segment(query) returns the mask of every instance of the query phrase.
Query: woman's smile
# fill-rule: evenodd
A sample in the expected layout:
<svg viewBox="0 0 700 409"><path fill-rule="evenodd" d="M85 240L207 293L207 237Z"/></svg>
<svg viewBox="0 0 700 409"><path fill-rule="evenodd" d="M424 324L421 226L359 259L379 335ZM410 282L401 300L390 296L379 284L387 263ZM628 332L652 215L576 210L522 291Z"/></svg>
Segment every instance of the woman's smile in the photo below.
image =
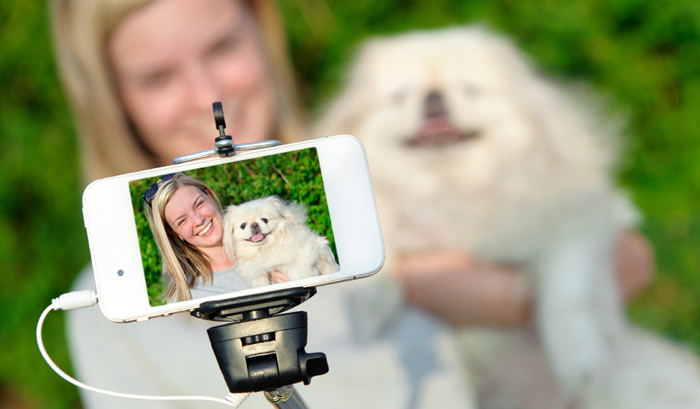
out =
<svg viewBox="0 0 700 409"><path fill-rule="evenodd" d="M208 234L213 224L213 221L210 220L203 230L198 233L197 232L197 236L204 236Z"/></svg>

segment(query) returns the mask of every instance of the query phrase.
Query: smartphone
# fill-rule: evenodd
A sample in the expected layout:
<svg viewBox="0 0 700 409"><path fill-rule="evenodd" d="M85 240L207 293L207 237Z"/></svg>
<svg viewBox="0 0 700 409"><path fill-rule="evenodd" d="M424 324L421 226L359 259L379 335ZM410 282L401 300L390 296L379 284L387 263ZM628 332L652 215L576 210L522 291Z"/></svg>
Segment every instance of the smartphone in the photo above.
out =
<svg viewBox="0 0 700 409"><path fill-rule="evenodd" d="M358 139L349 135L338 135L270 148L241 152L229 158L214 158L127 174L95 181L86 188L83 195L83 210L100 307L105 317L116 322L135 322L197 309L204 302L222 300L298 287L315 287L370 276L382 267L385 256L383 241L364 147ZM280 202L305 213L306 220L295 218L296 228L307 233L294 243L324 256L334 267L328 270L295 266L303 271L284 283L254 284L249 274L263 274L254 268L283 257L274 247L268 247L258 260L248 252L245 265L242 258L226 273L247 285L230 284L230 279L213 287L201 277L194 283L190 274L184 278L192 299L180 301L165 296L175 280L163 276L164 257L155 239L159 229L150 225L146 214L158 189L174 175L184 175L199 182L217 197L223 210L222 220L226 220L229 207L237 209L256 203ZM191 189L178 188L166 204L163 225L170 224L171 239L195 244L215 223L192 229L193 236L175 238L173 227L182 221L168 219L170 213L177 217L179 204L184 202L184 215L201 204L188 196ZM252 228L248 241L262 240L265 227L245 226L244 222L232 220L236 224L222 235L243 234L244 227ZM241 250L233 249L231 254L243 254ZM307 250L292 250L305 255ZM180 263L183 272L188 268Z"/></svg>

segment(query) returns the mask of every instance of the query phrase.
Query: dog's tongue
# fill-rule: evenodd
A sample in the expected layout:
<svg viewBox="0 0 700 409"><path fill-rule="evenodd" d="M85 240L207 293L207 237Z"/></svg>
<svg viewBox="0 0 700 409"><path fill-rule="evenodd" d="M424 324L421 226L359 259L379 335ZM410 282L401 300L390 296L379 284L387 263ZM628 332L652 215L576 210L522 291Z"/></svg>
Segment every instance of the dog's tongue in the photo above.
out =
<svg viewBox="0 0 700 409"><path fill-rule="evenodd" d="M260 233L253 235L250 240L254 242L258 242L262 240L264 237L264 235Z"/></svg>
<svg viewBox="0 0 700 409"><path fill-rule="evenodd" d="M443 116L434 117L429 119L425 121L421 130L420 133L432 133L430 134L445 132L450 131L454 129L448 117L443 115Z"/></svg>
<svg viewBox="0 0 700 409"><path fill-rule="evenodd" d="M426 120L422 127L412 140L412 145L439 144L457 140L459 133L447 116L438 116Z"/></svg>

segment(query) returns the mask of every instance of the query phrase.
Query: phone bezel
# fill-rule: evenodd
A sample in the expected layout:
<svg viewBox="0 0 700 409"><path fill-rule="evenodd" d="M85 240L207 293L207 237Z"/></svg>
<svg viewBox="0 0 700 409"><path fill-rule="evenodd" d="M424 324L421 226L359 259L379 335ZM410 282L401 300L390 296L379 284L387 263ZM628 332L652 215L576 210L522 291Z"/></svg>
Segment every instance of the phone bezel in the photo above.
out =
<svg viewBox="0 0 700 409"><path fill-rule="evenodd" d="M203 302L229 299L298 287L315 287L368 276L377 272L384 263L385 253L364 147L358 139L350 135L338 135L241 153L229 158L214 158L127 174L95 181L86 188L83 195L83 210L101 311L109 319L116 322L141 321L152 318L197 309ZM317 149L341 271L331 276L318 276L275 285L253 288L232 293L152 307L149 303L129 187L129 181L176 172L218 165L312 147Z"/></svg>

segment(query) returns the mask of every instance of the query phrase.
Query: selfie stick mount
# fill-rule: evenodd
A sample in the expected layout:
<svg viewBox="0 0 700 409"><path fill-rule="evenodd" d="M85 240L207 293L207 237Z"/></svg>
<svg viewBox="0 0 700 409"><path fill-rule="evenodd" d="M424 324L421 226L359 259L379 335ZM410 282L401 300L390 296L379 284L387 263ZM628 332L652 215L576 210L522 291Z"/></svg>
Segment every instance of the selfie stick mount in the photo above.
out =
<svg viewBox="0 0 700 409"><path fill-rule="evenodd" d="M222 102L213 102L213 108L216 128L219 132L219 136L215 140L215 148L210 150L203 151L181 156L174 159L173 164L175 165L215 156L224 157L229 157L234 155L238 152L272 147L281 145L281 142L277 140L269 140L249 143L235 144L231 136L225 134L226 125L222 106Z"/></svg>
<svg viewBox="0 0 700 409"><path fill-rule="evenodd" d="M316 293L316 289L312 287L287 289L269 293L203 303L190 314L205 320L230 322L207 330L219 366L231 393L246 393L263 391L267 400L278 408L302 409L307 407L291 385L301 382L308 386L312 377L328 373L328 366L325 353L306 353L305 348L307 341L307 314L303 311L277 315L306 301ZM214 102L213 106L216 128L220 134L215 140L215 149L181 156L173 160L174 165L215 156L230 157L241 151L279 146L281 141L273 140L235 145L231 136L225 134L226 125L221 102Z"/></svg>
<svg viewBox="0 0 700 409"><path fill-rule="evenodd" d="M329 372L325 353L306 353L305 348L307 341L307 314L303 311L277 315L304 302L316 293L316 289L312 287L281 290L277 292L240 297L230 300L215 301L203 303L190 314L201 319L233 322L208 329L209 338L220 368L231 393L264 392L266 397L271 403L285 407L305 408L306 407L290 385L301 382L308 386L312 377Z"/></svg>

